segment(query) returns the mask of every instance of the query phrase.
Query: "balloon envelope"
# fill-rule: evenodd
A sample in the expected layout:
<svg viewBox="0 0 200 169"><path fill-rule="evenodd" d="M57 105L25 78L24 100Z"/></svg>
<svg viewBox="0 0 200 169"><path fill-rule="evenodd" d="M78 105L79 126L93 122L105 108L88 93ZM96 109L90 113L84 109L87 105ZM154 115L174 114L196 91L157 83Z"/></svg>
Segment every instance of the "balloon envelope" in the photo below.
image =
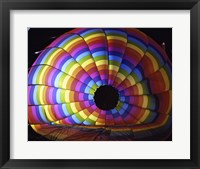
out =
<svg viewBox="0 0 200 169"><path fill-rule="evenodd" d="M171 114L172 108L172 65L164 49L148 36L139 30L131 28L126 29L102 28L104 29L92 28L84 28L82 29L73 29L63 34L57 38L44 49L41 52L29 70L28 79L28 118L29 124L35 132L51 140L165 140L171 134L172 122L172 118ZM116 93L112 94L111 90L104 90L100 95L98 103L95 97L102 87L110 86ZM112 107L112 100L117 101ZM99 106L99 102L103 107Z"/></svg>

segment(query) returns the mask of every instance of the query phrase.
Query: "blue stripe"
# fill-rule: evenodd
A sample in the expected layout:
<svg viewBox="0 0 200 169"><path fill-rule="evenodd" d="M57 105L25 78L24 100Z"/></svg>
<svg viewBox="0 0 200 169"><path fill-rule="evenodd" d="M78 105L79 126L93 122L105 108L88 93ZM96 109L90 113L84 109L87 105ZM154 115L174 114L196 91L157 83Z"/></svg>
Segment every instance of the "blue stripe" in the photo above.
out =
<svg viewBox="0 0 200 169"><path fill-rule="evenodd" d="M60 78L63 74L62 72L59 72L56 77L54 81L54 85L52 86L59 87L59 83L60 81L61 83Z"/></svg>
<svg viewBox="0 0 200 169"><path fill-rule="evenodd" d="M61 72L57 70L54 72L53 73L51 80L51 86L54 86L54 83L57 76L57 75Z"/></svg>
<svg viewBox="0 0 200 169"><path fill-rule="evenodd" d="M38 86L34 86L33 89L34 87L33 96L33 100L35 105L39 105L38 104L37 96Z"/></svg>
<svg viewBox="0 0 200 169"><path fill-rule="evenodd" d="M107 53L107 47L98 47L93 49L92 48L91 53L95 54L94 53L101 52L105 53L101 55L107 55L108 51Z"/></svg>
<svg viewBox="0 0 200 169"><path fill-rule="evenodd" d="M61 94L61 90L59 88L56 93L56 99L57 103L62 103L60 99L61 97L60 98Z"/></svg>
<svg viewBox="0 0 200 169"><path fill-rule="evenodd" d="M42 62L43 57L45 57L49 51L51 51L52 48L48 48L44 50L43 50L41 54L40 54L38 59L36 63L32 64L35 65L41 64L41 60Z"/></svg>
<svg viewBox="0 0 200 169"><path fill-rule="evenodd" d="M45 54L47 55L44 55L42 60L41 60L40 64L44 64L45 60L46 62L47 56L48 58L50 54L55 52L57 49L56 48L52 48Z"/></svg>
<svg viewBox="0 0 200 169"><path fill-rule="evenodd" d="M37 84L37 80L39 71L42 69L42 66L38 66L35 71L34 74L32 82L32 84Z"/></svg>
<svg viewBox="0 0 200 169"><path fill-rule="evenodd" d="M109 29L104 29L105 33L108 34L112 34L110 35L115 34L126 36L128 35L124 32L124 31L116 29L114 29L110 28L112 29L107 28Z"/></svg>
<svg viewBox="0 0 200 169"><path fill-rule="evenodd" d="M62 67L61 71L62 70L64 73L67 67L71 62L75 62L73 58L70 58L70 59L66 61Z"/></svg>
<svg viewBox="0 0 200 169"><path fill-rule="evenodd" d="M139 47L144 48L145 51L147 49L147 45L145 44L140 40L135 37L134 38L130 36L128 38L128 43L129 41L132 42L136 43Z"/></svg>
<svg viewBox="0 0 200 169"><path fill-rule="evenodd" d="M60 63L59 67L57 68L60 70L62 70L63 65L70 59L72 59L72 57L66 53L65 57L64 58Z"/></svg>
<svg viewBox="0 0 200 169"><path fill-rule="evenodd" d="M74 121L78 124L82 123L75 115L75 114L71 116Z"/></svg>
<svg viewBox="0 0 200 169"><path fill-rule="evenodd" d="M114 55L109 55L109 61L115 61L121 63L122 59L121 57Z"/></svg>
<svg viewBox="0 0 200 169"><path fill-rule="evenodd" d="M34 87L33 86L29 86L30 90L29 101L30 99L30 104L33 105L34 103L34 94L33 96L34 91Z"/></svg>
<svg viewBox="0 0 200 169"><path fill-rule="evenodd" d="M134 74L138 77L138 81L140 81L144 78L143 77L139 69L137 68L136 67L133 71Z"/></svg>
<svg viewBox="0 0 200 169"><path fill-rule="evenodd" d="M124 64L121 64L120 69L125 70L128 74L133 70L131 68Z"/></svg>
<svg viewBox="0 0 200 169"><path fill-rule="evenodd" d="M66 104L62 104L62 109L65 116L70 116L71 115L68 111L66 107Z"/></svg>
<svg viewBox="0 0 200 169"><path fill-rule="evenodd" d="M90 55L90 52L86 51L77 56L76 61L78 62L83 58L86 56Z"/></svg>
<svg viewBox="0 0 200 169"><path fill-rule="evenodd" d="M78 37L80 37L76 35L72 35L67 38L63 38L65 39L63 41L59 41L61 42L57 44L57 46L62 48L64 44L68 42L69 41L74 38L75 39ZM67 36L68 36L68 35L67 34Z"/></svg>
<svg viewBox="0 0 200 169"><path fill-rule="evenodd" d="M35 74L35 71L38 69L36 67L32 67L29 73L28 78L28 84L34 84L33 78Z"/></svg>
<svg viewBox="0 0 200 169"><path fill-rule="evenodd" d="M46 122L44 121L43 120L40 114L39 106L35 106L36 110L36 114L37 116L40 121L41 122Z"/></svg>
<svg viewBox="0 0 200 169"><path fill-rule="evenodd" d="M84 52L85 56L84 57L88 55L92 56L91 55L91 53L90 53L88 48L84 48L82 49L78 51L76 51L78 52L74 54L73 57L77 62L77 58L80 56L78 55L82 55ZM87 54L87 52L88 52L88 53Z"/></svg>
<svg viewBox="0 0 200 169"><path fill-rule="evenodd" d="M91 51L94 58L97 58L99 56L107 56L107 52L103 51L95 51L94 53Z"/></svg>
<svg viewBox="0 0 200 169"><path fill-rule="evenodd" d="M163 65L164 63L164 59L160 52L153 47L154 46L149 45L149 51L152 52L154 52L152 53L156 55L154 55L159 61L159 63L157 64Z"/></svg>
<svg viewBox="0 0 200 169"><path fill-rule="evenodd" d="M57 98L56 100L57 94L57 89L53 88L52 97L53 103L57 103Z"/></svg>
<svg viewBox="0 0 200 169"><path fill-rule="evenodd" d="M39 109L40 115L43 121L47 123L49 122L45 115L45 113L42 106L39 106Z"/></svg>
<svg viewBox="0 0 200 169"><path fill-rule="evenodd" d="M92 34L96 33L99 33L100 29L90 29L88 30L87 28L87 30L81 33L80 35L82 36L86 36L87 34L94 33Z"/></svg>
<svg viewBox="0 0 200 169"><path fill-rule="evenodd" d="M62 105L56 105L59 111L58 113L60 114L62 118L66 117L65 113L63 112Z"/></svg>

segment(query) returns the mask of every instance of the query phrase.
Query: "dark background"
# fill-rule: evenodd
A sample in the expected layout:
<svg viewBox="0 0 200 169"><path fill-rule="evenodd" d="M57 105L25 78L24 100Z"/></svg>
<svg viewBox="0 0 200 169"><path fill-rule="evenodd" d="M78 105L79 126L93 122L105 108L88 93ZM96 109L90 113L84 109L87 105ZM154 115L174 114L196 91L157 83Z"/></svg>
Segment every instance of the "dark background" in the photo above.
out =
<svg viewBox="0 0 200 169"><path fill-rule="evenodd" d="M35 54L35 52L41 51L59 36L68 31L72 30L72 28L30 28L28 31L28 69L30 69L30 68L38 56L40 54ZM172 59L172 28L137 28L149 36L156 41L156 42L161 45L164 41L165 45L165 49L168 56L171 61ZM28 125L28 140L31 141L38 140L42 141L49 140L34 132L32 128ZM171 134L167 140L173 140Z"/></svg>

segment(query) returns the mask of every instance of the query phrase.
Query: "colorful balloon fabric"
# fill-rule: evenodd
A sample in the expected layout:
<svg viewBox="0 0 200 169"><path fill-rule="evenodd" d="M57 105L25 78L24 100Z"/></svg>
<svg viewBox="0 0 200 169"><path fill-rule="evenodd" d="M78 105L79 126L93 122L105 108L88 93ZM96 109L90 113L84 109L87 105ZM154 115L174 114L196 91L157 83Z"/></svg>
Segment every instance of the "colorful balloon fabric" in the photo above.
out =
<svg viewBox="0 0 200 169"><path fill-rule="evenodd" d="M51 140L95 140L100 141L107 140L166 140L171 135L172 129L172 64L163 48L148 36L139 30L130 28L126 29L99 29L95 28L89 29L74 29L65 33L56 39L41 52L33 64L29 71L28 78L28 118L29 124L35 132Z"/></svg>

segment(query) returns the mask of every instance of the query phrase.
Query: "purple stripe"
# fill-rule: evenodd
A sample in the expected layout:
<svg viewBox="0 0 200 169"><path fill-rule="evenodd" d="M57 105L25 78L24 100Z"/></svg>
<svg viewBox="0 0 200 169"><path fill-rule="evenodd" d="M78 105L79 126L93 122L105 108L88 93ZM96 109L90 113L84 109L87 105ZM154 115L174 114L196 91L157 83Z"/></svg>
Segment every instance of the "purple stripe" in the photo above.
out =
<svg viewBox="0 0 200 169"><path fill-rule="evenodd" d="M60 111L58 106L60 105L54 105L53 107L55 111L57 116L59 119L63 118L63 115L61 115L61 111Z"/></svg>
<svg viewBox="0 0 200 169"><path fill-rule="evenodd" d="M86 107L90 107L90 105L89 101L84 101L85 108Z"/></svg>
<svg viewBox="0 0 200 169"><path fill-rule="evenodd" d="M48 49L44 49L42 52L41 54L40 52L40 54L37 58L35 62L34 61L33 66L41 63L42 60L45 56L51 49L47 48Z"/></svg>
<svg viewBox="0 0 200 169"><path fill-rule="evenodd" d="M31 103L29 105L35 104L34 103L34 98L33 100L34 94L33 96L34 90L34 86L28 86L29 94L29 98L28 96L29 101L27 102Z"/></svg>
<svg viewBox="0 0 200 169"><path fill-rule="evenodd" d="M79 81L78 81L76 85L76 86L75 90L78 91L80 91L81 87L83 83Z"/></svg>
<svg viewBox="0 0 200 169"><path fill-rule="evenodd" d="M125 52L125 47L121 48L118 48L110 46L108 47L109 53L110 51L119 52L121 56L122 54L123 56L124 50Z"/></svg>
<svg viewBox="0 0 200 169"><path fill-rule="evenodd" d="M69 52L72 56L76 58L77 56L78 54L79 56L78 52L82 50L83 50L85 51L80 52L82 53L86 51L89 51L86 45L82 45L80 46L77 48L76 48L73 50ZM84 50L84 49L85 49L86 50Z"/></svg>
<svg viewBox="0 0 200 169"><path fill-rule="evenodd" d="M86 78L87 80L88 75L85 73L81 76L80 81L84 83L85 81Z"/></svg>
<svg viewBox="0 0 200 169"><path fill-rule="evenodd" d="M33 82L33 77L36 70L36 67L31 67L31 68L28 75L28 84L32 84Z"/></svg>
<svg viewBox="0 0 200 169"><path fill-rule="evenodd" d="M48 83L48 85L53 86L54 84L52 80L53 76L55 73L56 72L58 71L55 69L51 69L49 74L48 75L50 76L47 77Z"/></svg>
<svg viewBox="0 0 200 169"><path fill-rule="evenodd" d="M98 78L98 80L101 80L99 76L99 73L95 72L89 75L93 78L92 79Z"/></svg>
<svg viewBox="0 0 200 169"><path fill-rule="evenodd" d="M59 55L59 58L56 62L55 67L58 68L62 68L63 65L69 58L68 59L69 55L65 53L61 53L63 54ZM64 59L65 61L63 64ZM61 63L62 63L62 64L61 65Z"/></svg>
<svg viewBox="0 0 200 169"><path fill-rule="evenodd" d="M28 85L28 105L32 105L31 104L30 98L32 97L31 93L31 89Z"/></svg>
<svg viewBox="0 0 200 169"><path fill-rule="evenodd" d="M77 101L84 101L85 100L84 97L85 94L83 93L79 93L78 96L79 100Z"/></svg>
<svg viewBox="0 0 200 169"><path fill-rule="evenodd" d="M66 41L66 37L67 38L71 35L67 34L64 34L62 35L52 42L49 46L50 47L59 46L59 44L63 42L65 39Z"/></svg>
<svg viewBox="0 0 200 169"><path fill-rule="evenodd" d="M52 87L49 89L48 96L49 96L48 99L50 102L50 104L54 104L53 95L53 91L54 91Z"/></svg>
<svg viewBox="0 0 200 169"><path fill-rule="evenodd" d="M35 122L38 123L36 122L41 122L39 117L38 116L36 106L31 106L32 108L32 114L34 117Z"/></svg>
<svg viewBox="0 0 200 169"><path fill-rule="evenodd" d="M102 43L97 43L95 42L93 45L88 45L89 46L90 50L94 50L94 49L99 48L101 49L103 47L103 48L107 48L107 46L106 43L103 46ZM107 52L103 50L98 50L99 51ZM97 52L96 50L95 52ZM106 42L106 41L105 41Z"/></svg>
<svg viewBox="0 0 200 169"><path fill-rule="evenodd" d="M94 110L98 109L97 108L97 106L95 104L90 107Z"/></svg>
<svg viewBox="0 0 200 169"><path fill-rule="evenodd" d="M76 124L76 123L71 116L68 118L67 117L67 121L71 124Z"/></svg>

